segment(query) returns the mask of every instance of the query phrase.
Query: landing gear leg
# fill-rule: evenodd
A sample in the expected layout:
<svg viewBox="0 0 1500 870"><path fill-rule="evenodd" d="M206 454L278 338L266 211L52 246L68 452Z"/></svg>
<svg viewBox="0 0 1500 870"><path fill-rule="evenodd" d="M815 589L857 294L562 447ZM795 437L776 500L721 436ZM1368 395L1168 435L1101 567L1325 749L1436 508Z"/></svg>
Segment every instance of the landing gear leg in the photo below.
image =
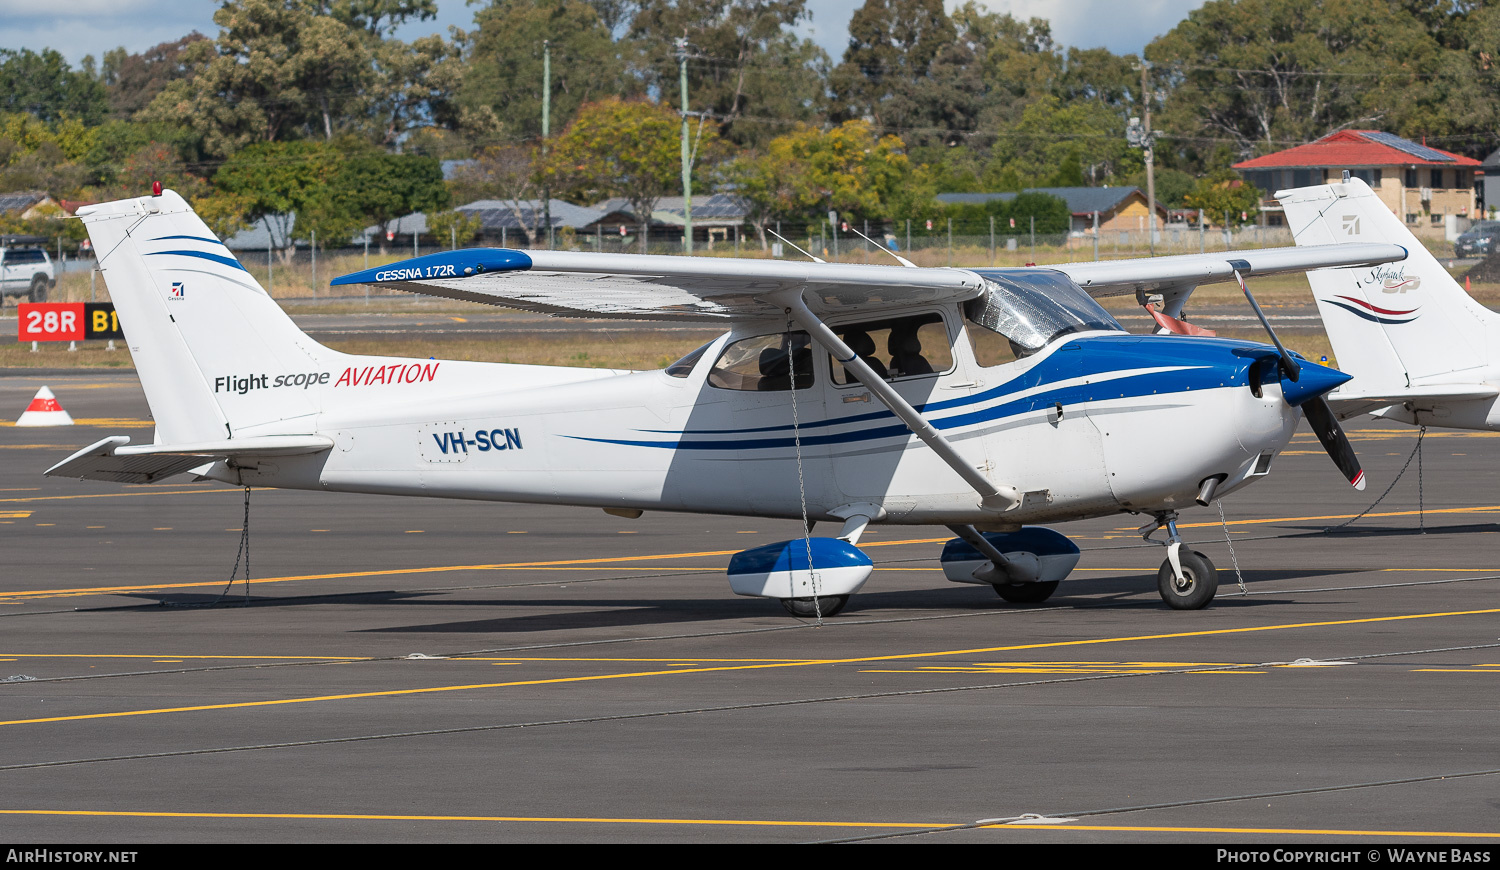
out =
<svg viewBox="0 0 1500 870"><path fill-rule="evenodd" d="M1216 567L1206 555L1185 548L1177 529L1177 515L1175 511L1165 511L1157 514L1155 523L1146 529L1143 538L1151 540L1151 534L1164 525L1168 531L1168 540L1163 542L1168 549L1168 556L1158 570L1158 590L1163 600L1173 609L1189 610L1200 609L1208 605L1215 596L1218 584Z"/></svg>

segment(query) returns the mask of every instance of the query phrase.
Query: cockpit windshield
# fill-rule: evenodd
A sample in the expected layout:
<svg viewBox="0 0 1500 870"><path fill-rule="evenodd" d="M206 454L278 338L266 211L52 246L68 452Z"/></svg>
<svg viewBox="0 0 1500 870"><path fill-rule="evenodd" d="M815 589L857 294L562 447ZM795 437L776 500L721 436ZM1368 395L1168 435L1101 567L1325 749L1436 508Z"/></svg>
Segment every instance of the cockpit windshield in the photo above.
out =
<svg viewBox="0 0 1500 870"><path fill-rule="evenodd" d="M1034 353L1055 338L1077 332L1093 330L1124 331L1123 327L1082 289L1062 272L1039 269L998 271L976 270L986 281L986 293L964 305L966 318L984 328L1005 336L1022 353Z"/></svg>

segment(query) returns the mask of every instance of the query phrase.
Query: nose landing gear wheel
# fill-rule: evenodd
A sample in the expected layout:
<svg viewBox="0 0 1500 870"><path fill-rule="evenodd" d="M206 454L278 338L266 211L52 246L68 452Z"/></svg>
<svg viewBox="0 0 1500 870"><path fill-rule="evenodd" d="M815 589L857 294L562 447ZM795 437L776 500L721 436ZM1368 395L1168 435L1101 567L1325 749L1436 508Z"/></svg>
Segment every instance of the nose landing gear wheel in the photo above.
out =
<svg viewBox="0 0 1500 870"><path fill-rule="evenodd" d="M781 604L788 613L799 618L815 618L820 612L823 617L830 617L839 613L849 601L849 595L822 596L817 599L816 609L812 597L780 599Z"/></svg>
<svg viewBox="0 0 1500 870"><path fill-rule="evenodd" d="M1216 566L1203 554L1183 548L1178 552L1184 581L1179 582L1172 569L1170 559L1164 561L1158 572L1158 589L1163 600L1173 609L1186 610L1200 609L1208 605L1215 596L1218 583Z"/></svg>
<svg viewBox="0 0 1500 870"><path fill-rule="evenodd" d="M1020 604L1041 603L1048 599L1055 591L1059 585L1059 581L1041 582L992 584L996 592L1001 598L1010 603Z"/></svg>

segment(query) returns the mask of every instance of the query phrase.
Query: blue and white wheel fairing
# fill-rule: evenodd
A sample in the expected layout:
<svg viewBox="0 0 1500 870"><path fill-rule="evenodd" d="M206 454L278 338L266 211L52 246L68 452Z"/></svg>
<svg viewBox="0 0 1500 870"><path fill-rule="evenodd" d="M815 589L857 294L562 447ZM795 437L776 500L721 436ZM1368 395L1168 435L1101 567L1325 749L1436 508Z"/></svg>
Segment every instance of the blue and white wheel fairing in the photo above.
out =
<svg viewBox="0 0 1500 870"><path fill-rule="evenodd" d="M860 589L873 571L873 563L865 553L846 541L835 538L813 538L808 541L801 539L779 542L744 551L732 557L727 571L732 589L738 595L783 599L842 596L851 595ZM812 557L812 571L808 570L809 543Z"/></svg>
<svg viewBox="0 0 1500 870"><path fill-rule="evenodd" d="M1069 539L1051 528L1039 527L1024 527L1015 533L985 532L984 537L1004 554L1029 553L1036 555L1040 571L1036 583L1055 583L1065 578L1077 564L1081 555L1079 548ZM953 538L945 544L940 559L945 575L951 581L992 586L991 581L976 579L975 573L989 564L989 559L962 538Z"/></svg>

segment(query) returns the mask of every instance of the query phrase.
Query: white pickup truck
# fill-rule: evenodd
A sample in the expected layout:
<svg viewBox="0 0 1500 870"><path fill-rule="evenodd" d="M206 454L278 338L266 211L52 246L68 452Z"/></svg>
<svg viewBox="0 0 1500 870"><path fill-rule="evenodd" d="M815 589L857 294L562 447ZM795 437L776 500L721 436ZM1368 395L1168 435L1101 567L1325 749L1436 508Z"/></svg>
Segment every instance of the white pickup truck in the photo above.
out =
<svg viewBox="0 0 1500 870"><path fill-rule="evenodd" d="M24 236L0 236L0 298L24 296L31 302L46 302L50 290L56 285L56 270L44 245L46 239Z"/></svg>

